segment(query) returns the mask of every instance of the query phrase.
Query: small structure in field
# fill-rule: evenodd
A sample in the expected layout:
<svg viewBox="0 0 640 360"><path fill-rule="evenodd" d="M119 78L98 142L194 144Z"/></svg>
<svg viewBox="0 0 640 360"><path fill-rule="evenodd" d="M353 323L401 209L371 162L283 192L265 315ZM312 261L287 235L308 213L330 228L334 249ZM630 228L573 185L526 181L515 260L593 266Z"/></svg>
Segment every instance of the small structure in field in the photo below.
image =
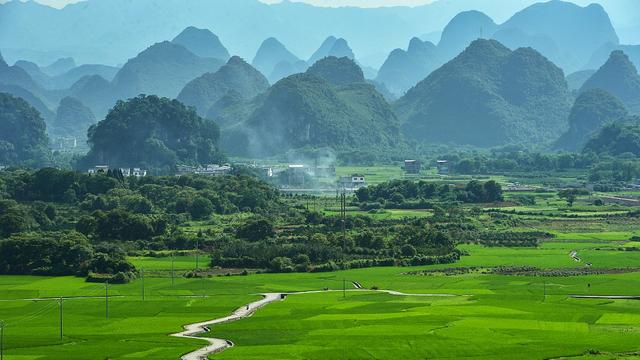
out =
<svg viewBox="0 0 640 360"><path fill-rule="evenodd" d="M139 168L134 168L132 169L127 169L131 171L129 171L129 175L126 176L132 176L137 178L146 177L147 175L147 170L146 170Z"/></svg>
<svg viewBox="0 0 640 360"><path fill-rule="evenodd" d="M410 174L420 174L421 170L421 162L418 160L405 160L404 163L404 169L405 173Z"/></svg>
<svg viewBox="0 0 640 360"><path fill-rule="evenodd" d="M99 174L107 174L107 173L109 170L109 166L107 165L97 165L92 168L88 169L87 173L92 175Z"/></svg>
<svg viewBox="0 0 640 360"><path fill-rule="evenodd" d="M350 176L341 176L338 182L338 187L343 189L350 190L356 190L367 186L367 184L364 175L358 174L353 174Z"/></svg>
<svg viewBox="0 0 640 360"><path fill-rule="evenodd" d="M232 168L229 164L222 165L216 164L210 164L205 166L191 166L181 165L177 167L177 171L176 175L179 176L190 174L209 176L220 176L228 174L231 172Z"/></svg>
<svg viewBox="0 0 640 360"><path fill-rule="evenodd" d="M437 168L438 174L442 175L446 175L450 173L450 169L448 160L437 160L436 164Z"/></svg>

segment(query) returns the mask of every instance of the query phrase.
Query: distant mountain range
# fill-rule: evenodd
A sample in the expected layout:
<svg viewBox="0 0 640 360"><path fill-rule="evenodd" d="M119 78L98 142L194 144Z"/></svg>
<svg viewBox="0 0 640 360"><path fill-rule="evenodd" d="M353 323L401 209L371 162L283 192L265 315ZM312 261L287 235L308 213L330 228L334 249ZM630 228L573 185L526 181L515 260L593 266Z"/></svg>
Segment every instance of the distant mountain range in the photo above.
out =
<svg viewBox="0 0 640 360"><path fill-rule="evenodd" d="M605 61L600 54L608 49L620 47L618 37L604 9L598 5L583 7L570 3L558 1L552 1L532 5L514 15L503 24L498 25L486 15L478 11L466 11L455 16L443 30L440 41L435 47L430 43L424 45L414 40L407 51L399 50L392 52L380 70L378 80L384 83L397 95L401 95L430 72L459 54L463 50L474 40L480 38L495 39L513 50L522 47L534 48L569 74L579 70L590 69L594 62L603 61L597 64L598 68Z"/></svg>
<svg viewBox="0 0 640 360"><path fill-rule="evenodd" d="M566 130L566 121L572 101L562 70L533 49L523 48L513 51L494 40L476 40L458 56L431 74L408 92L393 105L403 124L403 130L406 136L417 141L463 144L482 146L494 146L512 143L527 144L544 144L557 137L558 133Z"/></svg>
<svg viewBox="0 0 640 360"><path fill-rule="evenodd" d="M499 7L482 0L435 1L428 5L413 7L359 8L319 8L310 5L285 1L279 4L267 5L257 0L189 0L188 5L176 0L89 0L58 10L32 2L11 1L0 6L0 47L11 60L25 59L39 64L48 63L60 57L72 57L81 63L96 63L119 65L151 44L168 39L188 27L208 28L219 36L224 43L231 45L230 52L250 60L265 37L275 37L288 46L291 51L304 59L308 59L322 41L332 35L347 39L356 54L367 61L365 65L378 68L392 49L405 46L411 38L425 34L441 31L450 20L462 11L477 10L489 14L496 21L503 21L516 12L531 4L534 0L518 0L502 1ZM625 32L633 34L633 30L639 23L626 9L638 9L638 4L632 0L598 0L614 12ZM582 4L587 4L593 0L573 0Z"/></svg>

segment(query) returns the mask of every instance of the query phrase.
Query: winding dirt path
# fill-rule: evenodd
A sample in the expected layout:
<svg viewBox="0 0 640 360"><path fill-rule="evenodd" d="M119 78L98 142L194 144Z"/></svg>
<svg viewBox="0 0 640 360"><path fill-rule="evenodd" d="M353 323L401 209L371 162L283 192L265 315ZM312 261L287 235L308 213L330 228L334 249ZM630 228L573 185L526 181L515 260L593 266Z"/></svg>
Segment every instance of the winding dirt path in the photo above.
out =
<svg viewBox="0 0 640 360"><path fill-rule="evenodd" d="M209 355L222 351L234 345L231 341L222 339L199 337L199 335L210 331L210 326L223 323L235 321L252 315L258 309L270 303L281 300L284 297L279 293L262 293L263 299L253 302L238 309L228 316L207 321L191 324L184 326L185 331L170 335L174 337L202 340L209 342L209 345L182 356L181 360L206 360Z"/></svg>
<svg viewBox="0 0 640 360"><path fill-rule="evenodd" d="M224 339L200 337L199 335L209 332L212 325L236 321L251 316L260 308L274 302L284 300L287 296L292 295L313 294L331 292L340 292L344 290L335 290L322 290L295 292L271 293L262 293L263 299L248 304L234 311L231 315L224 317L198 323L190 324L184 326L184 331L169 335L175 337L201 340L208 341L209 345L184 355L180 358L183 360L207 360L209 355L217 353L234 346L232 341ZM349 292L379 292L397 296L439 297L453 297L462 295L448 294L409 294L391 290L371 290L360 288L345 290Z"/></svg>

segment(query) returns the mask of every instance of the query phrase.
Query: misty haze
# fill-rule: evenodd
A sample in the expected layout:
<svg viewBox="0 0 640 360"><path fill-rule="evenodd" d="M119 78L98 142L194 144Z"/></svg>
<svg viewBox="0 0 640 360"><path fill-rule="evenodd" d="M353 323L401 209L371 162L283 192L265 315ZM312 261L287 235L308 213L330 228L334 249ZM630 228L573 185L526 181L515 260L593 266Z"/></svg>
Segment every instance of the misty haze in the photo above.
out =
<svg viewBox="0 0 640 360"><path fill-rule="evenodd" d="M640 359L640 0L0 0L0 360L223 359L593 359Z"/></svg>

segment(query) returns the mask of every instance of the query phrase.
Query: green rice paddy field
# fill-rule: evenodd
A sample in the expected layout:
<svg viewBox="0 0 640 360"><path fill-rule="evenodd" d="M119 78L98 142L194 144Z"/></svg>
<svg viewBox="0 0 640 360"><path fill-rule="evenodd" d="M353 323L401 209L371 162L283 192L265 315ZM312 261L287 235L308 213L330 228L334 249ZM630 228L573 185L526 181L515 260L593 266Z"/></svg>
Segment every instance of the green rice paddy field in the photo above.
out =
<svg viewBox="0 0 640 360"><path fill-rule="evenodd" d="M377 268L313 274L260 274L192 279L178 277L173 281L162 272L149 271L149 276L129 284L109 286L109 319L106 318L105 286L70 277L56 278L13 276L0 276L0 319L5 321L4 354L5 360L69 359L179 359L180 355L202 346L203 342L173 338L167 335L181 330L181 325L226 315L241 305L257 299L262 292L296 291L333 289L313 294L291 295L284 301L268 305L249 318L215 327L209 335L232 340L237 346L211 357L223 359L299 358L304 359L427 359L438 358L461 359L545 359L562 357L593 359L640 358L635 352L640 350L640 300L576 299L570 295L640 295L640 257L640 251L622 251L634 245L628 238L633 232L609 232L605 233L564 233L537 248L487 248L476 245L460 245L469 254L455 264L413 268ZM511 276L494 274L481 270L501 266L533 266L543 269L586 269L585 263L592 263L589 269L603 273L577 276ZM342 291L343 280L360 282L365 288L391 289L411 294L452 294L456 297L397 296L371 291ZM136 266L151 270L171 269L171 258L131 258ZM176 257L174 267L179 274L195 267L195 258L188 256ZM441 271L423 274L419 271L450 267L479 268L469 272ZM63 308L64 338L60 340L60 307L56 297L66 297ZM577 262L569 254L576 250L581 261Z"/></svg>

